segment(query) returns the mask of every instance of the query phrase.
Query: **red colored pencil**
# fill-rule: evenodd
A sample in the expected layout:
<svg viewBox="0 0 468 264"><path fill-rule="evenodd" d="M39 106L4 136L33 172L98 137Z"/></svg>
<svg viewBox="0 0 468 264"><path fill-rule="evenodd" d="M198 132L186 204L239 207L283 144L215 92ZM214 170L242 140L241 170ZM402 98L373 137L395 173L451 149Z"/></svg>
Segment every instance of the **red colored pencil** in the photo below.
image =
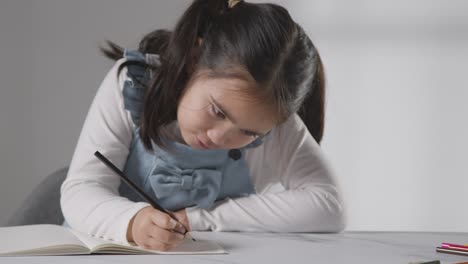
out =
<svg viewBox="0 0 468 264"><path fill-rule="evenodd" d="M466 245L455 244L449 243L442 243L442 247L462 249L463 250L468 250L468 246Z"/></svg>

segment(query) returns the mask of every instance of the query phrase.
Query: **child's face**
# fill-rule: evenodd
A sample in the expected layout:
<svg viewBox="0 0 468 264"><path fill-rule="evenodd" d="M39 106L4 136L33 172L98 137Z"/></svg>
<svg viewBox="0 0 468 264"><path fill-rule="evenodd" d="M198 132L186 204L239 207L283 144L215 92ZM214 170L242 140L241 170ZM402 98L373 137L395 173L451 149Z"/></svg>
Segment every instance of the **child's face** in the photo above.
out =
<svg viewBox="0 0 468 264"><path fill-rule="evenodd" d="M202 78L195 80L189 84L182 95L178 105L177 114L178 123L182 137L186 144L198 149L205 149L199 142L199 140L205 143L211 149L229 149L242 147L250 143L256 139L255 134L257 133L264 134L271 130L276 124L274 112L272 107L246 94L247 82L239 79Z"/></svg>

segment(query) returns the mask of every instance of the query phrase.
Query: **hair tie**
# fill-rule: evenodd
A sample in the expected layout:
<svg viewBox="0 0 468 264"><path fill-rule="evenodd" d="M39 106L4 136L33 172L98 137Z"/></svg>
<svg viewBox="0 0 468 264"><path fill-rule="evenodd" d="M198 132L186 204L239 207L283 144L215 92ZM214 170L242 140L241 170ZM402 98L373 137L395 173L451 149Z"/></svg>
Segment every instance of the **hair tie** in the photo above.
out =
<svg viewBox="0 0 468 264"><path fill-rule="evenodd" d="M229 8L233 8L237 3L241 2L241 0L228 0L228 6Z"/></svg>

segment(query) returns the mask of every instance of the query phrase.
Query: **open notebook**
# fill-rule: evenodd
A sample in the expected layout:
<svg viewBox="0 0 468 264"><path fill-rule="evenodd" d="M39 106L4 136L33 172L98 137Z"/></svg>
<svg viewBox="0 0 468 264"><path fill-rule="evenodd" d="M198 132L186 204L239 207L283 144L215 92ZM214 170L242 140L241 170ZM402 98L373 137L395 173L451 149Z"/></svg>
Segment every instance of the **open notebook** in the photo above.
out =
<svg viewBox="0 0 468 264"><path fill-rule="evenodd" d="M169 251L162 251L150 250L134 245L128 245L94 237L84 234L63 226L46 224L39 225L14 226L10 227L0 227L0 256L20 256L43 255L66 255L97 254L101 253L110 254L221 254L228 253L214 241L202 240L193 241L186 237L185 241Z"/></svg>

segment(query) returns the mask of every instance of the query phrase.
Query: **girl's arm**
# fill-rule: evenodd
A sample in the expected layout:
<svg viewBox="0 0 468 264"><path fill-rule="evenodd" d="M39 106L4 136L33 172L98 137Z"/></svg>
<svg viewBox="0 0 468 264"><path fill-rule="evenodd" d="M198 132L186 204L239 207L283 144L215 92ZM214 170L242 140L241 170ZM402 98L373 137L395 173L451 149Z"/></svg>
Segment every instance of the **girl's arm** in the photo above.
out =
<svg viewBox="0 0 468 264"><path fill-rule="evenodd" d="M144 203L135 203L123 197L119 196L118 189L121 179L116 175L94 156L94 152L98 150L111 160L116 166L122 169L126 162L132 137L132 128L133 124L129 113L124 108L123 104L122 89L126 74L126 67L121 71L120 78L117 78L117 68L125 59L120 59L110 70L101 84L87 114L69 169L67 177L61 187L61 206L65 219L72 228L88 234L127 243L126 236L127 226L132 217L141 209L150 204Z"/></svg>
<svg viewBox="0 0 468 264"><path fill-rule="evenodd" d="M264 148L259 147L246 155L247 161L251 167L252 181L257 190L257 194L233 199L229 198L219 202L211 210L205 210L193 207L185 209L193 230L240 231L302 232L338 232L343 230L345 225L344 210L340 195L330 168L325 160L319 145L315 141L298 115L294 115L285 123L279 126L270 139L265 141ZM276 182L280 182L284 189L278 193L267 190Z"/></svg>

